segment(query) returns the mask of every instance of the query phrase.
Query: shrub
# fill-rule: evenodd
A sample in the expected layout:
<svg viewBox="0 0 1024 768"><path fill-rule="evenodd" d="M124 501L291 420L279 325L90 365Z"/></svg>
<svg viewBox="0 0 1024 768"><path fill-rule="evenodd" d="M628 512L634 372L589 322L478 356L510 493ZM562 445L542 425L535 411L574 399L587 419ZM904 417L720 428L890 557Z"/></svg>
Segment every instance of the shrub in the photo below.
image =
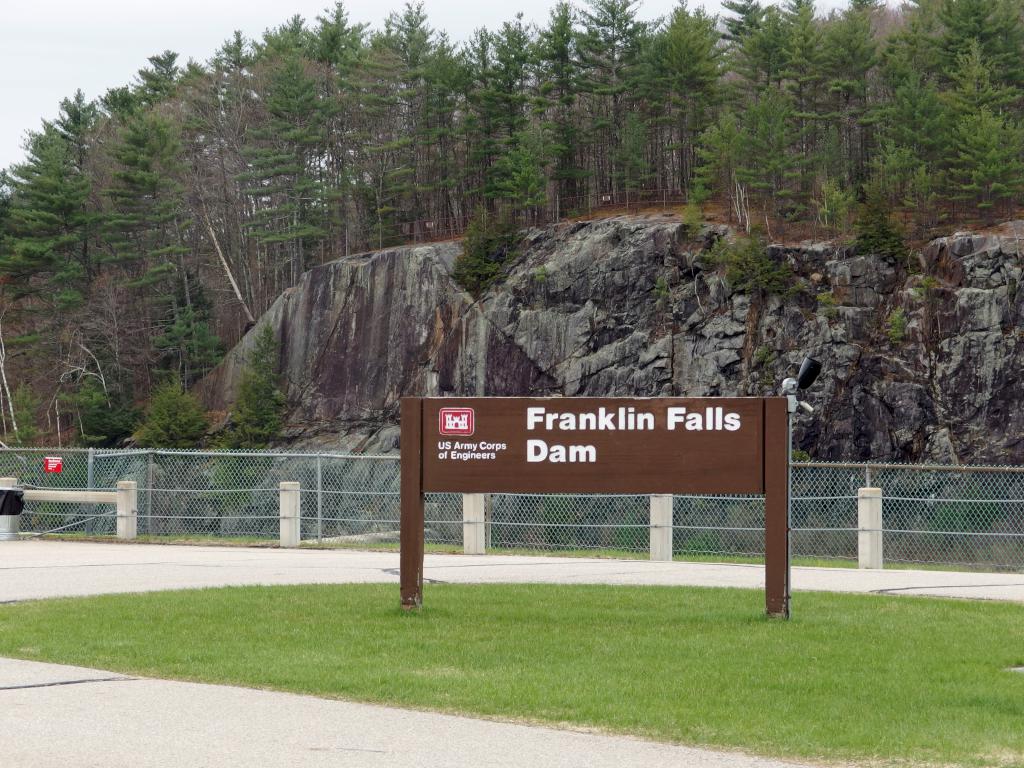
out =
<svg viewBox="0 0 1024 768"><path fill-rule="evenodd" d="M770 295L789 296L797 290L792 267L785 261L772 259L763 240L757 237L739 239L730 243L720 239L711 250L710 259L714 264L724 268L726 278L735 290L755 294L761 297Z"/></svg>
<svg viewBox="0 0 1024 768"><path fill-rule="evenodd" d="M173 379L159 387L153 392L145 418L135 434L135 440L140 447L149 448L187 448L196 447L203 437L208 427L206 415L196 397L184 390L178 379Z"/></svg>
<svg viewBox="0 0 1024 768"><path fill-rule="evenodd" d="M907 319L905 312L902 308L897 308L890 313L887 320L886 334L892 344L897 344L903 341L906 337Z"/></svg>
<svg viewBox="0 0 1024 768"><path fill-rule="evenodd" d="M819 306L822 310L827 318L831 319L836 317L838 313L837 302L833 293L830 291L817 294L816 299Z"/></svg>
<svg viewBox="0 0 1024 768"><path fill-rule="evenodd" d="M463 252L456 260L452 276L463 288L476 297L486 291L499 275L504 264L514 255L517 236L514 224L507 216L491 214L480 208L469 223L463 238Z"/></svg>
<svg viewBox="0 0 1024 768"><path fill-rule="evenodd" d="M95 447L108 447L115 446L131 434L139 418L138 411L123 393L104 391L102 384L93 377L81 383L77 391L65 398L77 412L80 429L78 440L83 445Z"/></svg>

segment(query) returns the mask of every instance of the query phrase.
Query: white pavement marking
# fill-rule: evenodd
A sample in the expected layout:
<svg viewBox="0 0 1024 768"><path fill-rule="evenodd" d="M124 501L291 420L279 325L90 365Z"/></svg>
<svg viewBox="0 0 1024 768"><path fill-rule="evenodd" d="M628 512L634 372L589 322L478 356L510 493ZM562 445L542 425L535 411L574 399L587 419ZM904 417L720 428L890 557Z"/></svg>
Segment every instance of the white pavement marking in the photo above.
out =
<svg viewBox="0 0 1024 768"><path fill-rule="evenodd" d="M66 596L257 584L344 583L398 583L399 558L396 552L123 544L33 540L0 543L0 602ZM424 574L428 582L469 583L506 583L519 582L579 584L664 585L764 588L764 567L749 565L493 555L476 556L427 554ZM800 567L793 569L794 600L804 591L871 592L1014 601L1024 603L1024 574Z"/></svg>
<svg viewBox="0 0 1024 768"><path fill-rule="evenodd" d="M513 724L241 688L145 679L133 679L0 691L5 725L0 743L0 765L21 768L179 768L185 766L220 768L328 768L646 768L650 766L690 768L794 768L795 763L594 733ZM0 658L0 680L64 679L73 681L112 673Z"/></svg>

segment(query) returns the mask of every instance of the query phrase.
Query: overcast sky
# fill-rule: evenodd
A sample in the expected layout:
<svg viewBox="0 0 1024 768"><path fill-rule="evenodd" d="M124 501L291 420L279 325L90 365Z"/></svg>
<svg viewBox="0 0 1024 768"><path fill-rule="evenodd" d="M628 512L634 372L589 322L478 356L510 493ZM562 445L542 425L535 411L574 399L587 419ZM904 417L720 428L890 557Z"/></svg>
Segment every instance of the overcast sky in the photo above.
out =
<svg viewBox="0 0 1024 768"><path fill-rule="evenodd" d="M311 21L334 0L247 0L240 2L209 0L0 0L0 169L24 158L22 147L26 130L38 128L41 120L55 117L59 101L80 87L90 100L103 94L108 88L127 84L150 56L168 49L178 52L181 64L191 58L205 63L236 28L252 39L269 27L277 26L296 13ZM447 31L453 40L465 40L476 27L495 28L521 10L526 20L543 24L556 0L512 0L508 2L468 2L464 0L427 0L426 5L433 28ZM350 20L380 26L388 12L402 8L403 0L346 0ZM669 13L678 0L642 0L640 15L648 20ZM719 0L692 0L691 7L702 5L715 14L720 10Z"/></svg>

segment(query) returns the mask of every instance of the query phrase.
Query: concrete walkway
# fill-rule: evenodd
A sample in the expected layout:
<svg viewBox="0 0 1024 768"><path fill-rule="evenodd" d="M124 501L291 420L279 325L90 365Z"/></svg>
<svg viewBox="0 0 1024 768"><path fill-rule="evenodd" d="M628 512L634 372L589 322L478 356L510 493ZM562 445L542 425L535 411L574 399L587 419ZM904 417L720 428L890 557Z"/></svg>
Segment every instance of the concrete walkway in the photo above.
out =
<svg viewBox="0 0 1024 768"><path fill-rule="evenodd" d="M0 659L0 701L5 723L0 740L0 766L12 768L434 768L695 768L790 768L798 764L723 752L655 743L632 738L496 722L240 688L134 678L96 670Z"/></svg>
<svg viewBox="0 0 1024 768"><path fill-rule="evenodd" d="M254 584L398 582L398 554L393 552L368 552L344 550L301 550L125 544L27 540L0 543L0 602L65 596ZM496 583L519 582L713 586L763 588L763 566L573 558L507 556L426 555L425 576L428 582L461 583ZM831 568L793 568L793 588L795 599L804 591L867 592L1017 601L1024 603L1024 574L1003 574L909 570L866 570Z"/></svg>

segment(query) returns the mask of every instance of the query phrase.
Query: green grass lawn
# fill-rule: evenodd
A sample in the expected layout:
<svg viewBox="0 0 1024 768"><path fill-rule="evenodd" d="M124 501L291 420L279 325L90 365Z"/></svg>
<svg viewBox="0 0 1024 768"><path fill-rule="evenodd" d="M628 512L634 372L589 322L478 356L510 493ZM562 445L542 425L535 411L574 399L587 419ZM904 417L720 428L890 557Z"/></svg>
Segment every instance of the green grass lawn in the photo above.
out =
<svg viewBox="0 0 1024 768"><path fill-rule="evenodd" d="M531 585L427 585L425 609L413 615L398 610L398 587L377 585L236 588L52 600L0 606L0 655L59 662L151 676L243 685L364 701L541 722L590 726L665 740L747 750L757 753L830 760L999 765L1024 765L1024 675L1006 670L1024 663L1024 608L1015 604L814 593L797 595L791 622L764 619L761 591L685 588Z"/></svg>

